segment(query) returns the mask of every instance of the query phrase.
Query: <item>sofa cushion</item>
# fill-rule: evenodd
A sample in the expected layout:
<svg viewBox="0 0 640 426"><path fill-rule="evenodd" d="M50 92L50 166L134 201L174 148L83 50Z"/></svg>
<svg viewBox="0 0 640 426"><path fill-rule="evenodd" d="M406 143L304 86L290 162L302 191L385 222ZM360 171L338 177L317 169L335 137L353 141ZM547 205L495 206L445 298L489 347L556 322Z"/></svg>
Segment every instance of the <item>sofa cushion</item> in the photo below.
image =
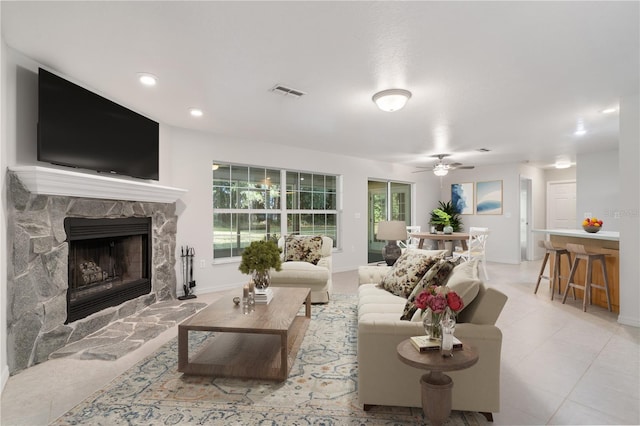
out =
<svg viewBox="0 0 640 426"><path fill-rule="evenodd" d="M270 270L272 282L278 284L293 284L297 283L312 284L322 284L326 283L330 275L330 271L328 268L306 262L296 261L291 261L281 264L281 271Z"/></svg>
<svg viewBox="0 0 640 426"><path fill-rule="evenodd" d="M417 251L407 250L401 255L383 278L381 282L381 287L395 295L406 299L411 293L414 287L431 267L435 264L438 259L437 257L433 257Z"/></svg>
<svg viewBox="0 0 640 426"><path fill-rule="evenodd" d="M432 284L437 286L444 285L447 281L447 279L454 269L455 265L455 261L451 261L446 259L439 259L427 272L415 287L407 299L400 320L411 320L418 308L414 303L416 296Z"/></svg>
<svg viewBox="0 0 640 426"><path fill-rule="evenodd" d="M481 282L478 271L478 267L479 259L461 263L454 268L447 281L446 284L449 289L456 292L462 299L464 303L462 310L470 304L475 299L478 294Z"/></svg>
<svg viewBox="0 0 640 426"><path fill-rule="evenodd" d="M310 236L288 235L285 240L284 258L284 262L295 261L309 262L316 266L322 255L322 250L323 240L321 236Z"/></svg>

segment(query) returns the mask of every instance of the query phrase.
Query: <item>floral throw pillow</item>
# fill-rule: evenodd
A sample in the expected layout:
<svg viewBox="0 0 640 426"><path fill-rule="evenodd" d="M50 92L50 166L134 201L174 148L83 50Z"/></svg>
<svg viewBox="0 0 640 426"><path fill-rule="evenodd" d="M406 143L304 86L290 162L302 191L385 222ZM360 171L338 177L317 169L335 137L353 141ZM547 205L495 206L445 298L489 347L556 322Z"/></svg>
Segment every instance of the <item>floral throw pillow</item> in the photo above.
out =
<svg viewBox="0 0 640 426"><path fill-rule="evenodd" d="M410 321L418 308L414 303L416 296L431 285L437 285L435 286L445 285L449 276L458 262L444 259L439 259L429 270L415 287L409 296L404 308L403 313L400 319Z"/></svg>
<svg viewBox="0 0 640 426"><path fill-rule="evenodd" d="M406 298L410 295L415 286L429 269L435 264L438 258L429 256L414 250L406 250L398 259L381 281L381 287L395 295Z"/></svg>
<svg viewBox="0 0 640 426"><path fill-rule="evenodd" d="M321 252L323 240L321 236L310 236L288 235L285 240L284 261L301 261L311 263L315 265L318 263L321 258Z"/></svg>

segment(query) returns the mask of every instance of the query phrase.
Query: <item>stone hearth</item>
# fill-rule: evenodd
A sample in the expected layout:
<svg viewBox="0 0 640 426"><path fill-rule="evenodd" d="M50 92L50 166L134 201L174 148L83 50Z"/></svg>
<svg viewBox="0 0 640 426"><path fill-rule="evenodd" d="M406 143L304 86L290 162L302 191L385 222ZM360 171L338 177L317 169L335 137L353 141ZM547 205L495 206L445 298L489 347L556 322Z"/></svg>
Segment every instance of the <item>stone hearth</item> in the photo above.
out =
<svg viewBox="0 0 640 426"><path fill-rule="evenodd" d="M14 172L8 172L8 237L10 245L8 262L7 317L8 336L7 341L9 370L12 374L23 369L47 360L50 354L93 333L111 323L130 316L156 302L174 300L176 293L175 255L177 218L175 212L175 203L123 201L39 194L32 194ZM103 218L148 217L152 218L152 292L117 306L105 309L86 318L65 325L66 315L68 276L67 264L68 248L63 222L66 217Z"/></svg>

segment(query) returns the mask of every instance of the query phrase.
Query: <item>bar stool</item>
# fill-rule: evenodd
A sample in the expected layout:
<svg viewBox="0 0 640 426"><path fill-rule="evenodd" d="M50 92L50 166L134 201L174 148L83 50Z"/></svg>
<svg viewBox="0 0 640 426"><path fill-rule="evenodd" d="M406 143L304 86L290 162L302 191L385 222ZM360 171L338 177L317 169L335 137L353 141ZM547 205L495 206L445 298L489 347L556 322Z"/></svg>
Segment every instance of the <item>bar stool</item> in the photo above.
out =
<svg viewBox="0 0 640 426"><path fill-rule="evenodd" d="M583 311L586 312L587 308L587 299L591 305L591 287L605 290L608 308L609 311L612 311L610 300L609 288L605 260L605 254L589 252L586 251L584 245L567 243L566 246L567 250L574 255L574 261L571 270L568 283L565 289L562 302L564 304L566 300L570 286L572 288L574 299L576 299L575 288L582 289L584 295L583 300ZM584 285L579 285L573 281L575 276L578 264L582 259L586 260L586 276ZM592 282L592 269L596 260L600 260L604 281L604 285L599 285Z"/></svg>
<svg viewBox="0 0 640 426"><path fill-rule="evenodd" d="M551 288L551 300L555 299L554 296L556 281L558 285L558 293L561 294L560 282L560 278L568 278L560 276L560 264L562 256L565 255L567 258L569 268L571 268L571 256L566 249L556 247L549 241L539 241L538 245L545 249L545 254L538 278L534 292L536 295L541 279L543 278L548 280ZM547 261L552 253L554 257L553 269L550 265L549 277L544 275L544 270L547 264Z"/></svg>

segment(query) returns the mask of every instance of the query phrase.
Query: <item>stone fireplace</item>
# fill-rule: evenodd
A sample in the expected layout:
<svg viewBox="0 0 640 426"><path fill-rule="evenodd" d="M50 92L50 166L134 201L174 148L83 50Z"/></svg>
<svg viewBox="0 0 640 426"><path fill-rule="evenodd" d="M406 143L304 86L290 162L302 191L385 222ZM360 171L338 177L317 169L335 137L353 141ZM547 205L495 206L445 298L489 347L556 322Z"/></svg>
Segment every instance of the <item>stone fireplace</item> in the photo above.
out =
<svg viewBox="0 0 640 426"><path fill-rule="evenodd" d="M110 323L133 314L158 301L174 299L176 295L175 255L177 218L175 211L175 200L186 191L168 188L162 191L171 192L174 202L147 202L148 192L157 190L157 185L123 182L119 179L44 168L47 182L43 190L41 167L11 168L8 177L8 231L7 346L9 370L13 373L47 360L51 353L96 331ZM82 196L57 195L70 189ZM86 230L88 225L97 225L97 232ZM85 196L79 186L87 186L86 192L94 197ZM113 199L111 192L119 194L122 199ZM70 179L83 184L68 185ZM105 231L104 224L116 225ZM65 188L61 192L48 186ZM139 201L127 199L133 197L143 199ZM123 192L123 186L132 190Z"/></svg>

